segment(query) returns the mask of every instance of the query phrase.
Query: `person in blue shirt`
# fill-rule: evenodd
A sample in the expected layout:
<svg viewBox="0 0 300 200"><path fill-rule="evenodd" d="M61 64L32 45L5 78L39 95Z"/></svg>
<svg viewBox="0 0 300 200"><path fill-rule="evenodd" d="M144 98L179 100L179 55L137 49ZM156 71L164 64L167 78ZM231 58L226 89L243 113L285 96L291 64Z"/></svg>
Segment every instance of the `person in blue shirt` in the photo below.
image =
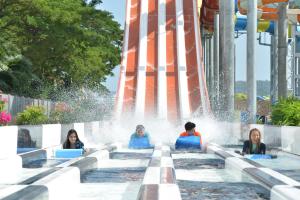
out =
<svg viewBox="0 0 300 200"><path fill-rule="evenodd" d="M63 145L63 149L83 149L84 151L84 143L80 141L80 140L76 131L77 130L72 129L71 128L68 132L66 140Z"/></svg>
<svg viewBox="0 0 300 200"><path fill-rule="evenodd" d="M136 128L135 132L131 135L129 144L129 148L148 148L152 147L150 143L150 141L149 134L145 131L145 127L142 125L137 125Z"/></svg>

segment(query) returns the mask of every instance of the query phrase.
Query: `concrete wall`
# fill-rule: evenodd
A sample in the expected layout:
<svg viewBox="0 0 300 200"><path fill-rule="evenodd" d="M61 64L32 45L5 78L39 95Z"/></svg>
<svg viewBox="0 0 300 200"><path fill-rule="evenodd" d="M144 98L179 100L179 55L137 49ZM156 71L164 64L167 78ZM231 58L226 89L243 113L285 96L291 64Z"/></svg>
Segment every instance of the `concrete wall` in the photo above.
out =
<svg viewBox="0 0 300 200"><path fill-rule="evenodd" d="M87 123L62 124L53 124L33 125L11 126L0 126L0 136L3 140L2 145L0 145L0 159L8 158L17 155L17 151L18 139L21 139L22 137L17 138L20 133L21 129L25 129L29 131L30 136L34 146L30 146L30 148L36 148L40 149L45 148L56 146L62 144L66 139L67 134L68 130L72 129L72 128L76 130L81 141L86 142L88 141L88 139L92 140L92 136L99 134L100 129L99 128L99 122L91 122Z"/></svg>
<svg viewBox="0 0 300 200"><path fill-rule="evenodd" d="M288 152L291 152L300 155L300 144L299 146L300 138L300 127L291 127L285 126L280 129L282 130L281 133L282 149Z"/></svg>
<svg viewBox="0 0 300 200"><path fill-rule="evenodd" d="M9 157L14 156L17 154L17 141L18 127L16 126L5 126L1 127L0 125L0 136L2 143L0 146L0 159Z"/></svg>

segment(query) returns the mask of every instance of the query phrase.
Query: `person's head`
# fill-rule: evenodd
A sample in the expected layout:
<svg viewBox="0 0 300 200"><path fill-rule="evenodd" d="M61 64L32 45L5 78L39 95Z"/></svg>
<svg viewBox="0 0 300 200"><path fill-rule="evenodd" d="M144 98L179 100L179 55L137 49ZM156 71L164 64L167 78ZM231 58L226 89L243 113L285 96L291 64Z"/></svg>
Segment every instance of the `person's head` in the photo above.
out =
<svg viewBox="0 0 300 200"><path fill-rule="evenodd" d="M191 122L187 122L185 125L185 129L186 131L189 135L193 135L194 134L196 125L195 124Z"/></svg>
<svg viewBox="0 0 300 200"><path fill-rule="evenodd" d="M143 125L137 125L136 128L136 133L139 137L143 137L145 133L145 129Z"/></svg>
<svg viewBox="0 0 300 200"><path fill-rule="evenodd" d="M79 140L78 135L76 131L77 130L71 129L68 131L67 138L67 143L69 143L69 145L74 144Z"/></svg>
<svg viewBox="0 0 300 200"><path fill-rule="evenodd" d="M30 142L31 140L31 138L30 133L28 129L20 129L19 132L19 136L21 140L22 138L24 142Z"/></svg>
<svg viewBox="0 0 300 200"><path fill-rule="evenodd" d="M30 133L28 129L23 129L23 128L19 130L18 133L18 143L23 144L22 146L25 147L31 147L32 143L31 137Z"/></svg>
<svg viewBox="0 0 300 200"><path fill-rule="evenodd" d="M261 133L260 132L257 128L254 128L250 130L249 135L249 142L250 140L252 144L260 144L261 137Z"/></svg>

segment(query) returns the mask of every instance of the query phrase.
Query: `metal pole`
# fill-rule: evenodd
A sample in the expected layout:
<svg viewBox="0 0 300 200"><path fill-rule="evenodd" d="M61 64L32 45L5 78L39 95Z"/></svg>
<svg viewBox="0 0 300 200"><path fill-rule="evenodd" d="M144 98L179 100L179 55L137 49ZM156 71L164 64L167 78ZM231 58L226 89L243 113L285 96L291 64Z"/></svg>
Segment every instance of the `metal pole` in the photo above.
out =
<svg viewBox="0 0 300 200"><path fill-rule="evenodd" d="M225 38L224 33L225 35L224 28L224 21L225 11L224 9L225 5L225 1L223 0L219 0L219 12L220 10L219 19L219 61L219 97L218 102L219 112L219 116L222 120L223 117L222 114L224 110L224 89L223 91L224 85L224 80L223 76L224 72L223 70L224 66L224 50L225 46L224 42Z"/></svg>
<svg viewBox="0 0 300 200"><path fill-rule="evenodd" d="M255 74L256 56L256 51L255 44L256 40L257 24L257 1L255 1L250 0L248 3L247 24L247 97L248 95L247 102L247 107L249 114L248 124L249 123L256 123L256 114L257 110L256 103L256 78Z"/></svg>
<svg viewBox="0 0 300 200"><path fill-rule="evenodd" d="M271 103L274 104L278 99L278 23L276 22L274 22L274 34L272 37L272 53L271 78L270 76L271 85L270 90L271 88Z"/></svg>
<svg viewBox="0 0 300 200"><path fill-rule="evenodd" d="M285 98L287 97L287 76L286 78L287 72L287 24L287 3L280 3L279 8L278 32L278 97Z"/></svg>
<svg viewBox="0 0 300 200"><path fill-rule="evenodd" d="M214 43L213 38L211 35L209 42L209 59L210 63L209 70L209 92L210 100L214 99L213 98L214 83L213 79L214 81L214 60L213 56L214 52L213 49Z"/></svg>
<svg viewBox="0 0 300 200"><path fill-rule="evenodd" d="M205 81L207 78L207 58L206 54L207 54L206 50L207 46L206 38L207 37L203 36L203 41L202 39L203 43L203 57L204 69Z"/></svg>
<svg viewBox="0 0 300 200"><path fill-rule="evenodd" d="M297 61L296 72L296 76L294 82L295 80L296 90L295 96L299 98L300 96L300 59L298 56Z"/></svg>
<svg viewBox="0 0 300 200"><path fill-rule="evenodd" d="M219 98L219 15L217 12L214 17L214 80L213 97L213 107L215 111L216 111Z"/></svg>
<svg viewBox="0 0 300 200"><path fill-rule="evenodd" d="M292 36L293 40L291 44L291 87L293 96L295 96L295 72L296 62L295 51L296 41L295 41L296 39L295 34L297 26L293 24L292 27Z"/></svg>
<svg viewBox="0 0 300 200"><path fill-rule="evenodd" d="M210 65L209 56L210 51L209 50L209 39L206 35L205 40L205 44L206 46L205 51L206 63L205 67L206 69L205 73L206 71L206 80L207 88L209 88L209 72L210 68L209 70Z"/></svg>
<svg viewBox="0 0 300 200"><path fill-rule="evenodd" d="M223 90L224 94L224 107L227 120L231 121L233 120L234 108L234 16L234 1L230 0L223 0L225 4L224 7L224 15L225 13L224 20L224 32L225 30L224 39L224 52L224 58L223 56L224 64L223 62L224 68L223 67L224 76L224 86Z"/></svg>

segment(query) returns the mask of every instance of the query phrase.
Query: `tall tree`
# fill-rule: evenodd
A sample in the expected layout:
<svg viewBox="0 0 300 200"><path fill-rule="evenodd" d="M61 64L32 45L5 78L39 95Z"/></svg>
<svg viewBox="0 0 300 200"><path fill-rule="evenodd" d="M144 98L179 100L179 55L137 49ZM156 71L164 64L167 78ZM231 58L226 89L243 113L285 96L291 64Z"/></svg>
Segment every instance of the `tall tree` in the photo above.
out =
<svg viewBox="0 0 300 200"><path fill-rule="evenodd" d="M122 31L119 24L113 20L113 16L109 12L98 10L94 7L102 1L100 0L85 1L79 0L0 0L0 28L1 34L5 35L6 46L14 46L16 47L14 52L18 52L23 56L32 62L32 73L37 75L41 80L57 87L69 87L70 85L85 86L99 85L104 80L106 75L109 75L114 67L119 63L120 59ZM0 60L5 61L4 57L9 57L5 49L2 44L0 47Z"/></svg>

